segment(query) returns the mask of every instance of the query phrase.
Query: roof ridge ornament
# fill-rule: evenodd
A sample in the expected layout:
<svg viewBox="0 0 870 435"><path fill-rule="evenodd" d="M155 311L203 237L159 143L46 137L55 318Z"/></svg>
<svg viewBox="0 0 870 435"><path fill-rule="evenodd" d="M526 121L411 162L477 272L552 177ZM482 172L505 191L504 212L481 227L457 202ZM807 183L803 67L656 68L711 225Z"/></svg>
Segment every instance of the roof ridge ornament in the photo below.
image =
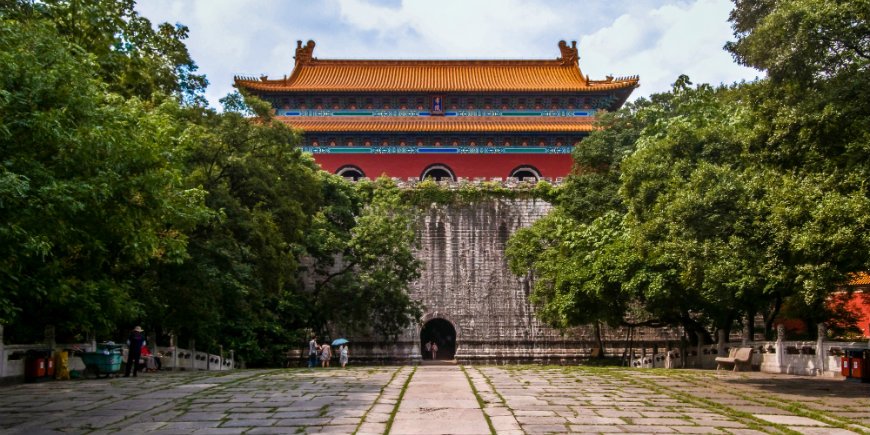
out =
<svg viewBox="0 0 870 435"><path fill-rule="evenodd" d="M579 57L578 50L576 46L577 42L572 40L570 48L565 40L560 40L558 44L559 50L560 48L561 55L558 59L563 66L579 66Z"/></svg>
<svg viewBox="0 0 870 435"><path fill-rule="evenodd" d="M313 58L313 50L316 44L313 40L308 40L304 47L301 40L297 40L296 56L294 57L296 66L310 62Z"/></svg>

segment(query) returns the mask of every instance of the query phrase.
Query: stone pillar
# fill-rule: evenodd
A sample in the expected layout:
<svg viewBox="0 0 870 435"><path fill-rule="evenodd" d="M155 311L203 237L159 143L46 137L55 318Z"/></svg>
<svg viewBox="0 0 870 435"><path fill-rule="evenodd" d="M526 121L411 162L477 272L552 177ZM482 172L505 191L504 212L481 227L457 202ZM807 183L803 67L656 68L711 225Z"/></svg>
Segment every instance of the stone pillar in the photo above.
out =
<svg viewBox="0 0 870 435"><path fill-rule="evenodd" d="M230 356L231 366L231 368L235 368L235 363L234 350L231 349L229 352Z"/></svg>
<svg viewBox="0 0 870 435"><path fill-rule="evenodd" d="M688 362L687 364L688 353L687 348L688 350L688 342L684 332L684 335L680 337L680 345L681 359L680 368L687 368Z"/></svg>
<svg viewBox="0 0 870 435"><path fill-rule="evenodd" d="M776 353L777 369L779 373L784 373L784 364L785 358L784 353L785 347L783 343L785 336L785 327L782 323L777 326L777 337L775 349Z"/></svg>
<svg viewBox="0 0 870 435"><path fill-rule="evenodd" d="M4 325L0 323L0 379L6 376L6 365L7 357L5 353L4 336L3 338L4 332Z"/></svg>
<svg viewBox="0 0 870 435"><path fill-rule="evenodd" d="M224 357L223 346L219 344L219 369L217 370L224 370Z"/></svg>
<svg viewBox="0 0 870 435"><path fill-rule="evenodd" d="M728 337L725 329L720 327L717 331L717 356L726 356L725 351L726 344L728 341Z"/></svg>
<svg viewBox="0 0 870 435"><path fill-rule="evenodd" d="M817 332L816 355L817 364L816 375L823 375L827 371L828 367L826 365L827 359L827 353L824 349L824 345L827 333L827 327L826 323L822 322L817 325Z"/></svg>
<svg viewBox="0 0 870 435"><path fill-rule="evenodd" d="M697 349L696 368L703 368L703 354L704 336L702 332L698 331L696 332L697 342Z"/></svg>
<svg viewBox="0 0 870 435"><path fill-rule="evenodd" d="M176 371L179 369L178 364L178 352L179 350L177 344L177 338L174 333L170 335L170 346L172 350L172 362L173 366L171 370Z"/></svg>
<svg viewBox="0 0 870 435"><path fill-rule="evenodd" d="M409 356L409 363L412 365L420 365L422 361L422 357L420 345L420 332L422 329L422 324L414 324L409 327L407 332L410 337L410 343L411 341ZM454 340L457 346L458 348L458 340ZM458 354L458 349L455 350Z"/></svg>
<svg viewBox="0 0 870 435"><path fill-rule="evenodd" d="M195 339L190 338L189 343L189 347L188 351L190 352L191 358L189 358L190 362L190 370L195 370L196 368L195 366L196 356Z"/></svg>

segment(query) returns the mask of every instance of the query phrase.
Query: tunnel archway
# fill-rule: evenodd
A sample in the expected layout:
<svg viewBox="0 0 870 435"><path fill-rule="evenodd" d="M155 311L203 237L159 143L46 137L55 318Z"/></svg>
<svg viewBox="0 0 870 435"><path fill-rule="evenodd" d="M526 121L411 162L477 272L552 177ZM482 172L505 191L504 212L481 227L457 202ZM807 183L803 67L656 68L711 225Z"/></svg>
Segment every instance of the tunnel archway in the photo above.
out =
<svg viewBox="0 0 870 435"><path fill-rule="evenodd" d="M456 352L456 330L452 323L442 318L433 318L425 323L420 333L420 350L424 360L432 360L432 352L427 349L427 343L432 342L436 344L438 348L435 359L440 360L453 360Z"/></svg>

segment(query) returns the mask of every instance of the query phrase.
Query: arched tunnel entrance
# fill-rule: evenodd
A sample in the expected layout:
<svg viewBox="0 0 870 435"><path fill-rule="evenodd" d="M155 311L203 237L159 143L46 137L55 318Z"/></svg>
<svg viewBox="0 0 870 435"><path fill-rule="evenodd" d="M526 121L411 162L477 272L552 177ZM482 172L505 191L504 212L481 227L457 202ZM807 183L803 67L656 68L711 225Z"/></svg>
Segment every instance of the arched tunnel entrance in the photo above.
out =
<svg viewBox="0 0 870 435"><path fill-rule="evenodd" d="M420 333L421 343L421 352L424 360L429 360L433 359L442 360L450 360L454 359L456 348L456 331L453 325L447 320L440 318L434 318L425 323ZM437 345L437 351L434 359L430 349L427 349L427 344L431 342Z"/></svg>

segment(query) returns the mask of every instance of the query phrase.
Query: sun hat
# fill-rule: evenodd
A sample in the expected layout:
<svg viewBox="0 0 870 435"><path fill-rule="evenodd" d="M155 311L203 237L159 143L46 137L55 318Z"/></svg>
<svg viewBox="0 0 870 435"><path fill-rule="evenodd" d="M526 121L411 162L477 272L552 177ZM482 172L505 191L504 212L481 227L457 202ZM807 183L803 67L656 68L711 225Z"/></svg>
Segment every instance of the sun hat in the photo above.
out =
<svg viewBox="0 0 870 435"><path fill-rule="evenodd" d="M138 332L143 332L143 328L142 330L141 326L136 326L133 330L133 331Z"/></svg>

